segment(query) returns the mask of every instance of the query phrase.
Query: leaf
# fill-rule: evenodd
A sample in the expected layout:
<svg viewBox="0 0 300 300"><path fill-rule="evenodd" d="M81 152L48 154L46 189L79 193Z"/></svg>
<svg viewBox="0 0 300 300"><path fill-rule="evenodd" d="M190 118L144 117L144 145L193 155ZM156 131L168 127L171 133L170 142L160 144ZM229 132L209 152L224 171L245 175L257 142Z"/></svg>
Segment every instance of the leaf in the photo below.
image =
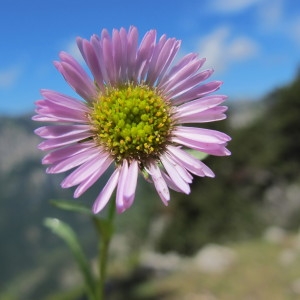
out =
<svg viewBox="0 0 300 300"><path fill-rule="evenodd" d="M103 242L105 243L110 240L112 236L114 231L114 227L111 221L99 218L95 216L92 219L94 223L96 229L99 234L100 232L100 235L104 241Z"/></svg>
<svg viewBox="0 0 300 300"><path fill-rule="evenodd" d="M200 160L203 160L209 156L207 153L201 152L196 150L190 149L186 150L185 151L192 155L196 158Z"/></svg>
<svg viewBox="0 0 300 300"><path fill-rule="evenodd" d="M80 270L84 280L89 298L90 299L97 300L95 294L95 287L94 282L95 282L88 263L77 237L75 233L69 225L58 219L54 218L47 218L43 221L45 226L52 230L52 232L64 240L69 247L72 252Z"/></svg>
<svg viewBox="0 0 300 300"><path fill-rule="evenodd" d="M84 213L89 215L92 216L94 215L91 210L87 205L80 203L72 201L62 200L50 200L50 203L56 207L57 207L64 210L73 211L81 213Z"/></svg>

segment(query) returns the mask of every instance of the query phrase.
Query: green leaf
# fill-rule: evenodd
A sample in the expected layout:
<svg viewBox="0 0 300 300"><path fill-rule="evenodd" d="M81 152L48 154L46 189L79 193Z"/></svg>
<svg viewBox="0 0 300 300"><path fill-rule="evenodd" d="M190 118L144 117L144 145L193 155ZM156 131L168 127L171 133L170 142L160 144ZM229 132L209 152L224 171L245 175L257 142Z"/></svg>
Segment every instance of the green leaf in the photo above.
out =
<svg viewBox="0 0 300 300"><path fill-rule="evenodd" d="M110 220L102 219L95 216L92 219L94 223L96 229L99 234L104 241L105 242L110 240L113 234L114 230L114 226Z"/></svg>
<svg viewBox="0 0 300 300"><path fill-rule="evenodd" d="M207 153L201 152L196 150L190 149L186 150L184 151L186 151L190 154L194 156L196 158L200 160L203 160L209 156Z"/></svg>
<svg viewBox="0 0 300 300"><path fill-rule="evenodd" d="M69 247L72 252L80 270L84 280L89 298L90 299L97 300L95 294L95 287L94 282L95 282L88 263L77 237L75 233L71 227L67 224L62 221L55 218L46 218L44 221L45 226L51 229L53 233L62 238Z"/></svg>
<svg viewBox="0 0 300 300"><path fill-rule="evenodd" d="M84 213L89 215L92 216L94 215L89 207L86 205L85 204L72 201L62 200L50 200L50 203L56 207L57 207L64 210L73 211L81 213Z"/></svg>

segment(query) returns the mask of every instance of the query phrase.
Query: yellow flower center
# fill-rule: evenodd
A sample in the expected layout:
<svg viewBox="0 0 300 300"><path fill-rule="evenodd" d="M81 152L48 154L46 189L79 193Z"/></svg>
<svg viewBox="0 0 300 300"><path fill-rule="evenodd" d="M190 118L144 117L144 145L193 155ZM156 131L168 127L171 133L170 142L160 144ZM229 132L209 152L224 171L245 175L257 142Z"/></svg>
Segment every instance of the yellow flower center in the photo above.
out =
<svg viewBox="0 0 300 300"><path fill-rule="evenodd" d="M136 86L130 84L117 88L107 88L106 93L100 94L98 98L92 105L92 112L89 116L94 129L95 139L98 144L102 146L113 155L118 164L124 159L130 160L133 159L137 160L144 165L150 159L157 159L159 155L163 152L169 139L172 127L172 122L170 108L170 104L155 90L143 85Z"/></svg>

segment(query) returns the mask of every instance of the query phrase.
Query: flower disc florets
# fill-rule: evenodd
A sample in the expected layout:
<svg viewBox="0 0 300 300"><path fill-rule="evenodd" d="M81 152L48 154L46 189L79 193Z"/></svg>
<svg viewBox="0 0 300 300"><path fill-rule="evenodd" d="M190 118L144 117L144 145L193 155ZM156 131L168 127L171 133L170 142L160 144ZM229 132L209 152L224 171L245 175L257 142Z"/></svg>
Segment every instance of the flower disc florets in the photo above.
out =
<svg viewBox="0 0 300 300"><path fill-rule="evenodd" d="M124 159L131 160L138 160L143 166L147 161L158 158L160 153L164 151L170 135L172 124L170 110L170 106L163 98L156 89L151 89L147 86L143 85L138 85L128 84L118 88L107 87L106 93L99 95L97 101L92 103L92 112L89 117L94 128L96 142L110 152L118 164Z"/></svg>

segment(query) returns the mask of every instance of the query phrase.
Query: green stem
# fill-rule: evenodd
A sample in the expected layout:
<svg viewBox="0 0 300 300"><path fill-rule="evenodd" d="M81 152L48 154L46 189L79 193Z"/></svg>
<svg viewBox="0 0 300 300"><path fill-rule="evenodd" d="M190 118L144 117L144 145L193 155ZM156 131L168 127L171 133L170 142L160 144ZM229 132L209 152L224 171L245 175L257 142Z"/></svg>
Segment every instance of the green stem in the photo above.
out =
<svg viewBox="0 0 300 300"><path fill-rule="evenodd" d="M97 287L98 293L98 299L100 300L104 300L105 298L105 285L107 266L109 247L113 233L113 222L115 214L116 209L115 208L115 203L114 201L110 201L110 205L108 213L107 218L100 228L101 234L101 240L98 242L100 243L99 248L99 255L98 262L99 274L98 289Z"/></svg>

